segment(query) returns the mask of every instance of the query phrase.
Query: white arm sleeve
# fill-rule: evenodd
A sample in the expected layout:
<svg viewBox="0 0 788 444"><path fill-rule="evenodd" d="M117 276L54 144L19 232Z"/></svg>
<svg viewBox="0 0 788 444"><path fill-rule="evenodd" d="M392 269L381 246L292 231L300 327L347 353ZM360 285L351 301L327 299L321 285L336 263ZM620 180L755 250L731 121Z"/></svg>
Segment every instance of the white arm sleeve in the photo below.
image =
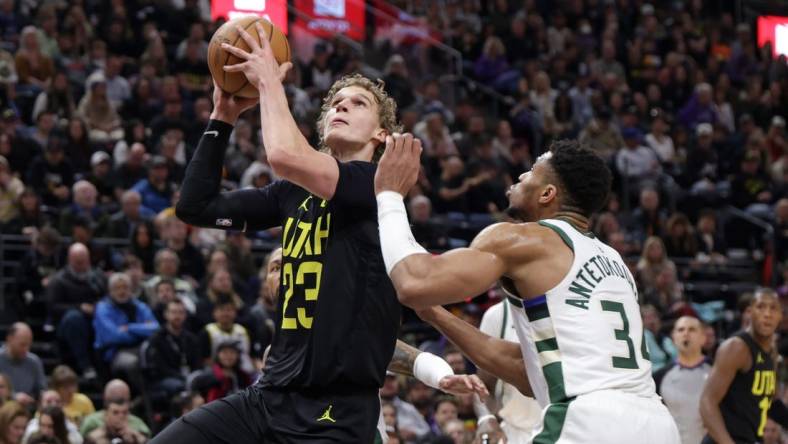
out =
<svg viewBox="0 0 788 444"><path fill-rule="evenodd" d="M377 195L379 229L381 248L386 269L389 274L396 264L409 255L423 253L429 253L414 238L410 228L402 195L392 191L383 191Z"/></svg>

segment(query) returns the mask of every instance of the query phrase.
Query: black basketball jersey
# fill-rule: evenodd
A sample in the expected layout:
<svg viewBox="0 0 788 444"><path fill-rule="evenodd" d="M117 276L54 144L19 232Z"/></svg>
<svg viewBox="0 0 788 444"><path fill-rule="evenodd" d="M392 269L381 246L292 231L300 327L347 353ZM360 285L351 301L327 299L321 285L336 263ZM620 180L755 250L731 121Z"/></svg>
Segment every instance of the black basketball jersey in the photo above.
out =
<svg viewBox="0 0 788 444"><path fill-rule="evenodd" d="M262 386L316 388L356 387L371 388L381 386L395 345L400 318L400 306L393 286L385 271L379 240L376 202L373 183L376 164L356 161L339 164L340 174L336 191L331 201L326 201L287 181L276 182L261 190L271 208L260 209L261 213L280 217L274 225L282 226L283 254L275 336L261 382Z"/></svg>
<svg viewBox="0 0 788 444"><path fill-rule="evenodd" d="M752 359L752 365L749 371L737 373L719 406L727 429L734 441L738 443L753 443L761 440L767 420L768 412L776 390L776 367L771 355L763 350L747 332L740 332L735 335L743 340L748 346Z"/></svg>

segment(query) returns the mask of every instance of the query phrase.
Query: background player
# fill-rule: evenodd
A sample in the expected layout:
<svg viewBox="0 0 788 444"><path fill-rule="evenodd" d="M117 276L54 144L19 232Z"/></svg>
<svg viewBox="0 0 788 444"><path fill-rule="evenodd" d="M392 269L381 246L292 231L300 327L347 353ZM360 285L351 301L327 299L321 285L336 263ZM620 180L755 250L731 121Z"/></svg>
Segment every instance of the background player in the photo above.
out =
<svg viewBox="0 0 788 444"><path fill-rule="evenodd" d="M178 217L193 225L234 230L253 230L283 226L281 301L277 307L276 331L263 378L248 390L197 409L171 425L155 440L162 443L185 442L325 442L370 443L374 438L379 408L378 392L394 349L400 318L400 306L385 271L378 241L373 181L376 166L372 161L386 136L396 131L395 104L378 85L357 75L337 80L326 97L318 125L322 143L330 154L314 150L302 135L289 110L282 80L290 64L278 65L265 38L258 42L241 29L240 33L252 49L250 54L228 46L224 48L247 61L225 69L242 71L259 90L261 122L268 163L282 179L264 188L221 193L222 164L229 137L238 116L258 101L232 97L215 87L212 118L187 169L177 210Z"/></svg>
<svg viewBox="0 0 788 444"><path fill-rule="evenodd" d="M416 181L419 168L420 147L406 139L388 145L375 178L382 248L387 268L402 302L419 310L481 294L500 278L516 309L513 313L521 345L486 335L440 308L423 310L420 314L458 345L477 365L515 385L523 394L533 394L545 408L542 427L533 442L680 443L675 423L655 392L648 358L643 342L643 328L634 279L619 254L589 233L588 218L606 202L612 178L603 160L590 150L571 140L557 141L508 192L510 214L526 224L500 223L483 230L468 248L452 250L439 256L430 255L412 239L402 198Z"/></svg>
<svg viewBox="0 0 788 444"><path fill-rule="evenodd" d="M772 289L759 289L755 294L748 309L751 321L746 329L723 342L717 352L713 366L701 396L700 411L708 433L703 443L729 444L734 443L749 443L761 441L777 386L774 340L774 335L782 319L782 309L777 295Z"/></svg>

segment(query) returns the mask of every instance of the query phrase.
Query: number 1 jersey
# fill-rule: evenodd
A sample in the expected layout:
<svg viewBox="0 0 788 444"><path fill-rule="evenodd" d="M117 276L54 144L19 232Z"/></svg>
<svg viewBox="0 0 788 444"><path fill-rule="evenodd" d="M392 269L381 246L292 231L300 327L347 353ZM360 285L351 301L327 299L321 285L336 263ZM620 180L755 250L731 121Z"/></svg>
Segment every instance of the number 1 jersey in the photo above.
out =
<svg viewBox="0 0 788 444"><path fill-rule="evenodd" d="M368 162L354 161L345 163L339 162L339 179L334 197L326 201L287 181L278 181L260 190L265 199L258 199L270 207L259 210L269 218L263 225L273 226L281 225L283 256L275 335L260 384L267 387L279 387L321 389L364 389L382 386L386 368L393 353L400 321L401 307L385 270L380 247L377 220L377 208L373 183L376 165Z"/></svg>

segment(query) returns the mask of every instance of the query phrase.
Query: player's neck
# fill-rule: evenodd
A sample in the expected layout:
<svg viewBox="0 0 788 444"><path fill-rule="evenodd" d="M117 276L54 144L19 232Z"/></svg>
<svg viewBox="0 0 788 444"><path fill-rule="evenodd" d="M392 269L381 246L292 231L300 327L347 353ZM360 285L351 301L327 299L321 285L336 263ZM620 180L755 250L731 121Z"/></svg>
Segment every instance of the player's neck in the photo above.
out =
<svg viewBox="0 0 788 444"><path fill-rule="evenodd" d="M677 358L677 362L682 366L691 368L696 366L704 360L705 358L701 351L699 350L695 352L679 353Z"/></svg>
<svg viewBox="0 0 788 444"><path fill-rule="evenodd" d="M767 352L770 352L772 347L772 335L766 336L761 336L756 333L754 329L751 326L746 329L746 331L753 339L760 348Z"/></svg>
<svg viewBox="0 0 788 444"><path fill-rule="evenodd" d="M372 158L376 145L371 141L359 149L358 147L344 147L339 150L332 150L333 155L341 162L360 161L370 162Z"/></svg>
<svg viewBox="0 0 788 444"><path fill-rule="evenodd" d="M589 231L589 223L588 218L582 215L577 212L567 209L560 209L553 214L551 218L565 221L571 225L576 229L581 232L585 232Z"/></svg>

